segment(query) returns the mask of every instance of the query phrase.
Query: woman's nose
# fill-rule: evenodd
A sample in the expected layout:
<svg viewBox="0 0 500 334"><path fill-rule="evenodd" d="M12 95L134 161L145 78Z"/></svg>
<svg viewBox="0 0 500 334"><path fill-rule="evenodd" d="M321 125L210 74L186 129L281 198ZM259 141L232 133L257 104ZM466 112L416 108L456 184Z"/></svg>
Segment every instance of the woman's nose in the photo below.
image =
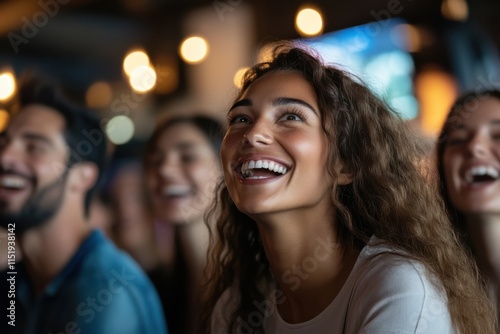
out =
<svg viewBox="0 0 500 334"><path fill-rule="evenodd" d="M163 160L159 168L160 175L165 178L173 178L177 176L179 172L180 168L180 165L178 160L179 159L172 155L166 155Z"/></svg>
<svg viewBox="0 0 500 334"><path fill-rule="evenodd" d="M468 145L468 149L473 156L480 156L484 155L487 151L489 143L488 144L488 139L483 135L479 134L475 134L471 139Z"/></svg>
<svg viewBox="0 0 500 334"><path fill-rule="evenodd" d="M259 120L252 124L249 128L243 137L243 142L252 145L252 146L267 145L271 144L273 141L273 136L272 132L271 125L264 120Z"/></svg>

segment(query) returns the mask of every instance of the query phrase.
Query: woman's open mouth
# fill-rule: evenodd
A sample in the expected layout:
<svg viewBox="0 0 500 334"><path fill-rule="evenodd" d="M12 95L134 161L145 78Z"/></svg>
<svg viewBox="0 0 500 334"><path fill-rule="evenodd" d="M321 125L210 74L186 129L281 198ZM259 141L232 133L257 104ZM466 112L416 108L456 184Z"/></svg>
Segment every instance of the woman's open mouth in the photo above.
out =
<svg viewBox="0 0 500 334"><path fill-rule="evenodd" d="M263 179L275 177L285 175L289 169L288 167L282 164L275 161L263 159L264 160L248 160L241 164L240 171L241 176L245 179Z"/></svg>
<svg viewBox="0 0 500 334"><path fill-rule="evenodd" d="M500 173L497 169L491 166L475 166L465 171L465 178L466 182L470 185L477 185L484 184L489 182L493 182L499 179Z"/></svg>

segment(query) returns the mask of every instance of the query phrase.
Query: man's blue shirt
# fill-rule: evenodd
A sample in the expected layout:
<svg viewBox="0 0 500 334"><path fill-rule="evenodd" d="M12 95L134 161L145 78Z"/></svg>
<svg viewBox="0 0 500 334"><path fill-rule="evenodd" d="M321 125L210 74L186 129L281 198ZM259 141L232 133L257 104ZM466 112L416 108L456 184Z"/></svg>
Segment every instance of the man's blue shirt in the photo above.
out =
<svg viewBox="0 0 500 334"><path fill-rule="evenodd" d="M32 285L21 264L17 263L18 273L16 279L17 293L15 329L11 327L16 333L71 334L118 334L167 333L166 326L160 302L155 289L145 274L130 257L118 249L99 231L94 230L82 244L69 262L64 268L41 293L35 295L32 289Z"/></svg>

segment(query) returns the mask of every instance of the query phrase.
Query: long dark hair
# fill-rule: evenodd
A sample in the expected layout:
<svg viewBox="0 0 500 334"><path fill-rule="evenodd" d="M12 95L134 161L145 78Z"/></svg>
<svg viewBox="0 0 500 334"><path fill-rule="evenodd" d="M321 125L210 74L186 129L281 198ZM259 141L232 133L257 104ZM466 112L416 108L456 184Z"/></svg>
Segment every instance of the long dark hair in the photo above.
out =
<svg viewBox="0 0 500 334"><path fill-rule="evenodd" d="M422 171L422 163L427 157L427 150L421 146L409 126L356 78L336 67L324 65L318 56L303 47L284 43L276 47L272 61L255 65L246 74L240 96L254 81L272 71L293 71L301 74L312 86L317 96L323 130L329 144L327 171L333 180L337 180L334 166L339 159L353 175L353 182L346 186L333 186L331 192L331 204L336 209L338 241L346 247L361 249L371 236L375 235L396 247L405 251L409 256L422 262L425 267L438 278L438 284L446 293L451 316L457 330L462 333L494 333L494 315L484 291L479 283L476 266L463 249L446 214L443 203L429 174ZM231 333L237 333L240 319L248 319L256 309L253 301L262 301L264 297L259 284L272 279L258 231L256 222L238 210L232 201L225 186L221 184L219 197L207 219L215 220L216 227L211 240L208 283L203 328L206 332L210 330L212 311L226 290L231 289L237 292L236 305L227 319ZM254 329L255 333L264 331L261 325Z"/></svg>

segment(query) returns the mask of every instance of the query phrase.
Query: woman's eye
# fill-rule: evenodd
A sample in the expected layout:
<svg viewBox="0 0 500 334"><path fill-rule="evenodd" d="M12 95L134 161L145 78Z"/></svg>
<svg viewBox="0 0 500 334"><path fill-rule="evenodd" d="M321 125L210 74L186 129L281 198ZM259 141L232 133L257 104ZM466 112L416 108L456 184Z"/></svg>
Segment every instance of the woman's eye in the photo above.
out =
<svg viewBox="0 0 500 334"><path fill-rule="evenodd" d="M163 161L163 157L155 154L155 155L150 156L146 161L147 166L150 167L156 167L161 165Z"/></svg>
<svg viewBox="0 0 500 334"><path fill-rule="evenodd" d="M299 115L293 114L286 114L281 117L281 120L290 121L301 121L302 119Z"/></svg>
<svg viewBox="0 0 500 334"><path fill-rule="evenodd" d="M303 114L297 111L295 112L285 112L280 116L279 117L279 121L295 121L304 122L306 118Z"/></svg>
<svg viewBox="0 0 500 334"><path fill-rule="evenodd" d="M466 141L466 139L464 138L450 138L448 141L448 145L451 146L455 146L464 144Z"/></svg>
<svg viewBox="0 0 500 334"><path fill-rule="evenodd" d="M184 163L188 163L195 162L197 160L197 156L193 154L188 154L190 155L185 155L181 156L181 161Z"/></svg>
<svg viewBox="0 0 500 334"><path fill-rule="evenodd" d="M235 124L238 123L248 123L249 121L249 120L248 116L242 115L235 115L237 116L230 117L228 120L229 125Z"/></svg>

